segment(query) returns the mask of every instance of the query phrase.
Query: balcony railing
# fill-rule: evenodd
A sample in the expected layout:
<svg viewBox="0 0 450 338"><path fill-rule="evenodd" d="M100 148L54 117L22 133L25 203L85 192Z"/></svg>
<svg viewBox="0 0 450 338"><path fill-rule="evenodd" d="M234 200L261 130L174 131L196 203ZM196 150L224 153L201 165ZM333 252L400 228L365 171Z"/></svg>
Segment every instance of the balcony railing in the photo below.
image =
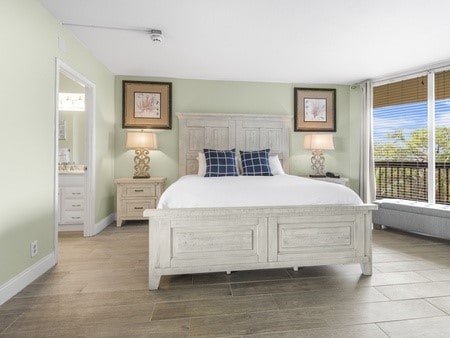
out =
<svg viewBox="0 0 450 338"><path fill-rule="evenodd" d="M376 198L391 198L421 201L427 201L428 188L427 184L428 176L428 163L418 162L375 162L376 188ZM436 163L436 203L443 204L450 204L450 163Z"/></svg>

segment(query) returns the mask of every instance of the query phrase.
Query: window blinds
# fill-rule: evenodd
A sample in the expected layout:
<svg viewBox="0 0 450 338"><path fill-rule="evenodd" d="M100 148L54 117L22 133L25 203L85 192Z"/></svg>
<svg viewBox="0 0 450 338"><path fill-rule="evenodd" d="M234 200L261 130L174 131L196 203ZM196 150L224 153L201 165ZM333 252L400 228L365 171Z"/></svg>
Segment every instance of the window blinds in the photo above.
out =
<svg viewBox="0 0 450 338"><path fill-rule="evenodd" d="M444 71L435 74L435 100L449 99L450 97L450 71Z"/></svg>
<svg viewBox="0 0 450 338"><path fill-rule="evenodd" d="M423 102L427 100L427 76L422 76L416 78L395 82L380 86L374 87L373 100L373 106L374 108L391 106L419 102Z"/></svg>
<svg viewBox="0 0 450 338"><path fill-rule="evenodd" d="M435 74L435 159L436 165L435 172L436 176L435 181L435 195L436 203L450 204L450 119L450 71L443 71Z"/></svg>
<svg viewBox="0 0 450 338"><path fill-rule="evenodd" d="M427 76L418 77L374 87L373 98L373 108L374 149L375 157L377 198L394 198L423 201L427 201L427 154L428 150L427 141L428 137L427 124Z"/></svg>

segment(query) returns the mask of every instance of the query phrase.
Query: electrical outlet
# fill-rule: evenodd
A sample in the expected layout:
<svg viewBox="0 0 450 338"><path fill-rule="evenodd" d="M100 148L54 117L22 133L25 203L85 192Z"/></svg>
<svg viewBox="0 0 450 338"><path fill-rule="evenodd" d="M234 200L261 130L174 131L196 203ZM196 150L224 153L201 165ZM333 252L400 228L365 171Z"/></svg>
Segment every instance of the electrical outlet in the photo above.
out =
<svg viewBox="0 0 450 338"><path fill-rule="evenodd" d="M37 241L33 241L30 246L31 252L31 257L33 257L37 255L38 251L38 241L36 240Z"/></svg>

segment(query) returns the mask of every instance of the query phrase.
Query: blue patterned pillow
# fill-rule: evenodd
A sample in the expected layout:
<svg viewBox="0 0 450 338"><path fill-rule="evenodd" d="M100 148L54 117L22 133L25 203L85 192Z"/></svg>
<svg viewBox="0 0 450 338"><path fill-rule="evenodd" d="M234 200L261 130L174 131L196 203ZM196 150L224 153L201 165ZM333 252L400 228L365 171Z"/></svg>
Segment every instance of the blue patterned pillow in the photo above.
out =
<svg viewBox="0 0 450 338"><path fill-rule="evenodd" d="M236 161L235 149L227 150L221 151L223 150L204 149L204 151L206 162L206 170L205 177L235 176L238 176Z"/></svg>
<svg viewBox="0 0 450 338"><path fill-rule="evenodd" d="M270 169L269 161L269 157L270 149L263 149L265 150L242 152L244 151L240 151L243 173L244 176L273 176Z"/></svg>

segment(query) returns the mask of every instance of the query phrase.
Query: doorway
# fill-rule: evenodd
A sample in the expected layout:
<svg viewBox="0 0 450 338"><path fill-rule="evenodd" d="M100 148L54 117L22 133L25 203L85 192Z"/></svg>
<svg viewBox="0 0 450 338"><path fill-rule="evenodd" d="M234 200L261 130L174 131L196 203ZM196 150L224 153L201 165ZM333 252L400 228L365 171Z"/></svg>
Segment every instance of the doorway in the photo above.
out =
<svg viewBox="0 0 450 338"><path fill-rule="evenodd" d="M55 190L54 194L55 210L54 220L55 228L55 249L57 253L58 243L58 232L63 231L83 231L83 235L86 237L95 235L95 191L94 187L95 177L95 156L94 133L95 109L95 84L60 60L56 58L55 115Z"/></svg>

